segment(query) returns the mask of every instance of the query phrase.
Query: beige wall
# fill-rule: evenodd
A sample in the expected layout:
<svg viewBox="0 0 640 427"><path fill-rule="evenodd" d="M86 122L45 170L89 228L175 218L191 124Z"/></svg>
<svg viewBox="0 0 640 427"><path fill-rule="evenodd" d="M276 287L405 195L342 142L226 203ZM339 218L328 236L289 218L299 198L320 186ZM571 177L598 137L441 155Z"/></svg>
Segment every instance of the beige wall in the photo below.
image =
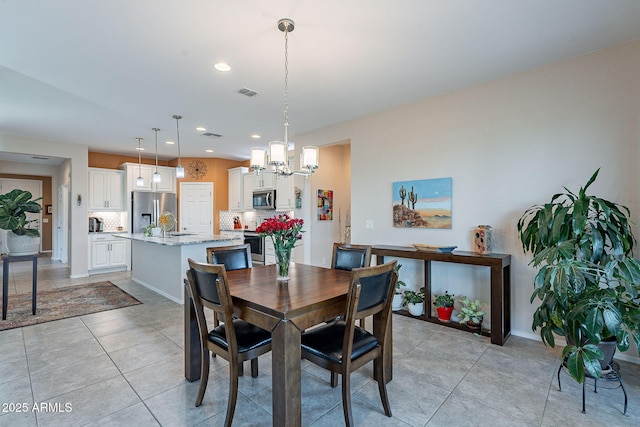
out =
<svg viewBox="0 0 640 427"><path fill-rule="evenodd" d="M418 242L435 245L457 245L462 251L471 249L471 231L477 224L491 224L495 232L495 252L512 254L512 333L534 338L530 327L534 307L529 303L535 270L528 266L531 257L524 255L516 233L516 221L528 206L547 201L564 186L577 190L599 166L602 172L590 191L630 207L634 223L640 224L639 172L640 154L640 41L635 41L512 76L423 100L415 103L296 136L296 144L329 144L347 139L351 140L351 197L353 242L362 243L407 245ZM393 228L391 218L391 186L394 181L453 177L453 228L449 230L409 229ZM440 264L433 271L434 292L451 289L457 295L463 294L489 301L488 273L476 268ZM404 261L402 276L415 288L422 273L422 265ZM365 229L365 220L374 220L374 230ZM630 350L621 357L637 357L636 350ZM313 187L325 185L313 176ZM323 245L326 257L331 248Z"/></svg>

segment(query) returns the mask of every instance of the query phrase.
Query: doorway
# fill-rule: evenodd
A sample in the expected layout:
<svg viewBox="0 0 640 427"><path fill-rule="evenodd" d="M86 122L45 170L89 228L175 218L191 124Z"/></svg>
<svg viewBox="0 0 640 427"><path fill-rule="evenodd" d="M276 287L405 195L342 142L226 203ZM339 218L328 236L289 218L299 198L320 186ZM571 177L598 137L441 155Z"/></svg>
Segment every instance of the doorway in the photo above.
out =
<svg viewBox="0 0 640 427"><path fill-rule="evenodd" d="M179 204L180 208L179 215L179 228L181 232L185 232L212 235L214 227L213 210L213 182L202 183L186 182L180 182L180 199Z"/></svg>

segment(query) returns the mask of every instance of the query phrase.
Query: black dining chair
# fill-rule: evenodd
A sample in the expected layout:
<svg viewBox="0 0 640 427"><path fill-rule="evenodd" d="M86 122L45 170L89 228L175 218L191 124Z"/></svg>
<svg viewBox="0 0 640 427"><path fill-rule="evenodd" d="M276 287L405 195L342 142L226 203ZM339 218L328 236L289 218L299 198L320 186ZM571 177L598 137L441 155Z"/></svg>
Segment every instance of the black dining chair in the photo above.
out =
<svg viewBox="0 0 640 427"><path fill-rule="evenodd" d="M350 244L334 243L333 246L331 268L351 271L353 268L370 267L372 249L370 245L358 245Z"/></svg>
<svg viewBox="0 0 640 427"><path fill-rule="evenodd" d="M396 260L377 266L353 269L348 294L345 318L335 320L327 324L312 329L304 333L301 338L302 357L317 365L330 371L334 374L342 375L342 399L345 422L348 427L353 425L351 405L350 374L372 360L375 361L374 366L375 376L385 414L391 418L391 411L388 399L383 356L386 336L391 316L391 302L398 276L395 270ZM374 332L371 333L356 325L356 320L380 313L380 323L374 324Z"/></svg>
<svg viewBox="0 0 640 427"><path fill-rule="evenodd" d="M250 244L239 244L241 245L236 245L206 248L207 256L207 262L210 264L221 264L225 266L226 271L229 271L248 268L252 268L251 249ZM213 326L215 327L219 326L219 320L217 315L214 311L213 318Z"/></svg>
<svg viewBox="0 0 640 427"><path fill-rule="evenodd" d="M210 353L217 354L229 362L229 395L225 422L225 426L231 426L237 400L239 368L245 360L251 360L252 376L256 377L258 373L257 357L271 351L271 333L242 320L233 318L233 304L229 290L226 272L224 265L200 263L188 258L190 268L187 272L187 278L185 282L194 305L201 343L201 361L200 384L195 404L196 408L201 405L207 387L210 365ZM224 324L209 331L204 311L205 307L219 313Z"/></svg>

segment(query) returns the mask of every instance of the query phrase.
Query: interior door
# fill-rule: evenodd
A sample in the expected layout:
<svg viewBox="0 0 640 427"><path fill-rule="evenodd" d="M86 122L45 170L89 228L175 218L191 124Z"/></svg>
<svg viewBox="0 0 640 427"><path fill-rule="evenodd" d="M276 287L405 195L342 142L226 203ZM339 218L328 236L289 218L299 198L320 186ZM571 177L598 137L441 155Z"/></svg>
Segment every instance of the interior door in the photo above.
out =
<svg viewBox="0 0 640 427"><path fill-rule="evenodd" d="M0 181L0 194L5 194L15 189L19 189L31 192L34 199L42 196L42 181L2 178ZM27 213L27 219L34 221L31 225L31 227L40 230L41 217L41 213ZM2 230L0 234L0 250L3 254L8 252L6 247L5 238L6 231ZM40 252L42 249L42 238L40 241ZM42 201L38 202L42 205Z"/></svg>
<svg viewBox="0 0 640 427"><path fill-rule="evenodd" d="M180 210L179 217L180 231L184 232L204 234L213 234L214 219L212 214L213 210L213 183L202 183L180 182Z"/></svg>

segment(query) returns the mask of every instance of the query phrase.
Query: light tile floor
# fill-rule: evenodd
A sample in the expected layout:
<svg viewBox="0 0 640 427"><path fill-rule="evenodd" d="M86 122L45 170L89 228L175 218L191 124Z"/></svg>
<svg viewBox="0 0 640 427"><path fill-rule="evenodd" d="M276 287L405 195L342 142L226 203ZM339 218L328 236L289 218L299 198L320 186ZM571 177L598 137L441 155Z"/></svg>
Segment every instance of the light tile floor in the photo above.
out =
<svg viewBox="0 0 640 427"><path fill-rule="evenodd" d="M199 382L189 383L184 379L183 360L182 307L132 282L127 272L97 275L80 279L69 279L66 266L41 257L38 274L39 290L109 280L141 300L141 305L0 332L0 426L180 426L223 425L226 410L228 368L220 358L213 359L210 379L203 405L195 409L194 402ZM393 418L384 417L375 382L371 380L371 368L366 366L352 376L352 399L355 424L362 426L613 426L640 425L640 366L621 361L623 377L629 396L629 408L626 416L622 414L623 398L621 389L605 389L602 381L596 394L587 390L587 414L581 414L581 387L563 373L563 392L558 391L556 375L561 350L546 348L539 342L512 336L503 347L490 344L486 338L402 316L394 315L394 378L388 385ZM302 360L302 423L306 426L343 426L340 388L330 389L328 373ZM260 376L254 380L249 376L241 377L234 426L271 426L271 358L267 355L260 358ZM11 264L10 294L30 292L31 269L29 262ZM51 404L48 410L33 411L34 404Z"/></svg>

